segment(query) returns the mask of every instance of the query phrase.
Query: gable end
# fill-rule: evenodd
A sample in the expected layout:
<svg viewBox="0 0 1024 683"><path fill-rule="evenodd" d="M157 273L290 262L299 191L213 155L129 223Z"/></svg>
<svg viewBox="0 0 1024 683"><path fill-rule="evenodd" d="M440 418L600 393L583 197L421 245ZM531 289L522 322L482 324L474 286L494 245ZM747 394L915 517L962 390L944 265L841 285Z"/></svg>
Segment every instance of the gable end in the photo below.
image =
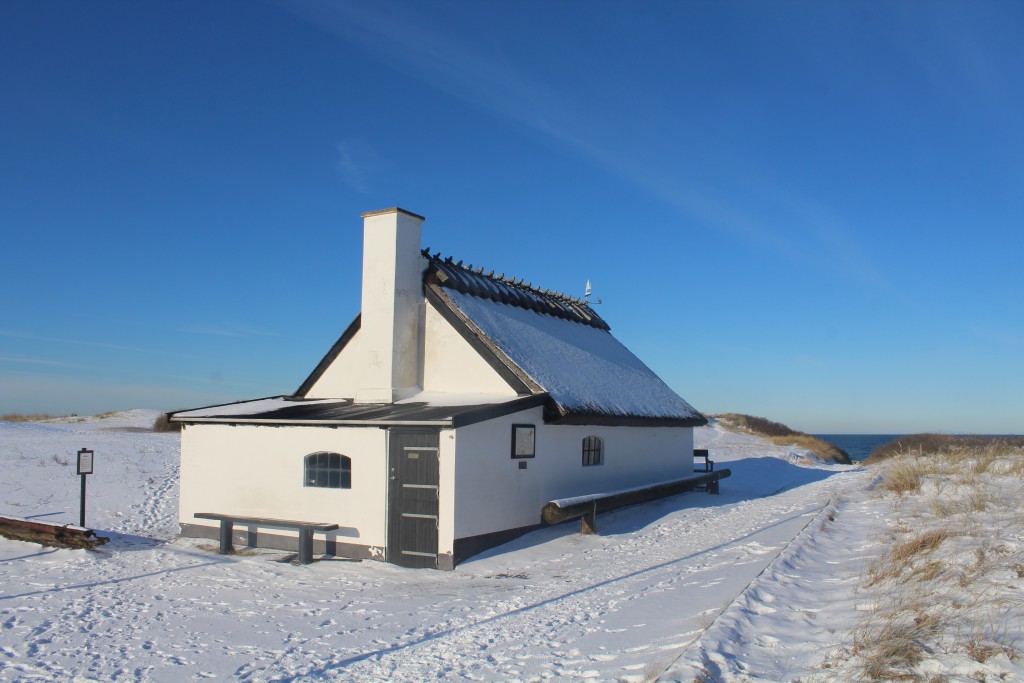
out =
<svg viewBox="0 0 1024 683"><path fill-rule="evenodd" d="M295 397L305 397L359 330L361 326L361 312L354 319L308 377L294 393Z"/></svg>
<svg viewBox="0 0 1024 683"><path fill-rule="evenodd" d="M444 296L435 289L436 285L432 285L428 282L425 287L426 299L460 335L517 394L526 395L543 392L542 388L537 385L483 335L455 308L448 303Z"/></svg>

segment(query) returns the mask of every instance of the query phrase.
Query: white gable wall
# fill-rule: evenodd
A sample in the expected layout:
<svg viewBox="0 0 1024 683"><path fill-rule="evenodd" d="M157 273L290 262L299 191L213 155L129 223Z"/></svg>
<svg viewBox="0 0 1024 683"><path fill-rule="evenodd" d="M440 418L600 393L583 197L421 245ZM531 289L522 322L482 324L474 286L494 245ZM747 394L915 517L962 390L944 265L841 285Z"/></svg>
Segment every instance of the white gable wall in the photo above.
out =
<svg viewBox="0 0 1024 683"><path fill-rule="evenodd" d="M305 397L310 399L331 398L353 398L359 388L365 385L366 381L363 374L366 366L363 360L363 337L360 330L350 339L344 348L307 392Z"/></svg>
<svg viewBox="0 0 1024 683"><path fill-rule="evenodd" d="M462 538L540 524L542 506L552 499L611 491L676 479L693 475L693 430L688 427L621 427L544 425L541 407L457 429L454 473L454 538ZM536 458L511 459L511 427L514 423L536 425ZM604 439L604 465L582 466L582 439L590 434ZM527 462L527 470L519 469L519 462Z"/></svg>
<svg viewBox="0 0 1024 683"><path fill-rule="evenodd" d="M429 301L425 313L425 330L422 386L424 391L435 392L489 394L514 397L516 393L501 377L438 311Z"/></svg>
<svg viewBox="0 0 1024 683"><path fill-rule="evenodd" d="M281 427L243 425L192 424L182 430L179 518L183 524L217 527L216 521L193 518L196 511L333 523L341 525L334 537L340 542L383 548L386 544L386 503L387 499L386 432L378 428ZM337 452L352 459L352 489L333 489L304 486L304 456L320 451ZM267 529L274 534L295 535L289 531Z"/></svg>

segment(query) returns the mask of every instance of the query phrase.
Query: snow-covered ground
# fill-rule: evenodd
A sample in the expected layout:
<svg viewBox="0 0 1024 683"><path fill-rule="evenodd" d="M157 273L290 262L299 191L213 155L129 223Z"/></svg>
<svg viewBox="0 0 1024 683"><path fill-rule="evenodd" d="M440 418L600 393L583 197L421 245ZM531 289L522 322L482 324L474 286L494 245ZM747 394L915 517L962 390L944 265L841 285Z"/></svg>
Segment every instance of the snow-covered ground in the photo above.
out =
<svg viewBox="0 0 1024 683"><path fill-rule="evenodd" d="M860 616L855 596L866 560L878 553L884 537L875 531L891 508L868 491L872 474L858 467L819 464L804 453L712 427L698 429L697 446L709 448L718 466L732 469L718 496L695 492L599 516L600 536L578 536L575 522L544 529L465 562L452 572L406 569L374 562L321 561L305 567L278 562L284 553L260 550L222 558L209 543L176 539L178 435L130 430L151 424L156 413L132 411L107 418L0 424L0 514L77 523L79 478L74 473L75 452L82 446L96 451L96 474L89 479L87 524L113 540L95 552L52 549L0 538L0 681L70 680L175 681L215 678L235 680L614 680L782 680L843 677L822 665L845 647Z"/></svg>

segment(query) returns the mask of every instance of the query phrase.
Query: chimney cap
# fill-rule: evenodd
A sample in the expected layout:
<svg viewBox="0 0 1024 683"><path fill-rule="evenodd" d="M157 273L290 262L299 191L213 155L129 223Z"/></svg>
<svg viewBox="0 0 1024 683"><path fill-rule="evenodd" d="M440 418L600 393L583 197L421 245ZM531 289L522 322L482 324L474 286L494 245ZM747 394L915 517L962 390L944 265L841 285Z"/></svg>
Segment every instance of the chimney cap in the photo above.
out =
<svg viewBox="0 0 1024 683"><path fill-rule="evenodd" d="M426 220L424 216L408 211L396 206L384 209L366 212L360 215L362 218L366 218L374 216L392 213L401 213L420 220Z"/></svg>

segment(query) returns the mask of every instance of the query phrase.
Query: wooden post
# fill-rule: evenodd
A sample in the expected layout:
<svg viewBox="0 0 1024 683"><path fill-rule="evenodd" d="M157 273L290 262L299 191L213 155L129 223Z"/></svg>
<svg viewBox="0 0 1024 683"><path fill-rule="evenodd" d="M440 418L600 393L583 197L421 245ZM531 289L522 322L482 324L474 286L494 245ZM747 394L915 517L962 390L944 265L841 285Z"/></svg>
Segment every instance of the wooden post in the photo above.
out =
<svg viewBox="0 0 1024 683"><path fill-rule="evenodd" d="M312 563L312 538L313 532L311 528L307 527L300 527L299 531L298 548L298 560L300 564L308 564Z"/></svg>
<svg viewBox="0 0 1024 683"><path fill-rule="evenodd" d="M86 474L81 474L80 513L80 522L79 526L85 527L86 505L86 494L87 486L86 482L87 476Z"/></svg>
<svg viewBox="0 0 1024 683"><path fill-rule="evenodd" d="M597 534L596 515L596 501L594 501L591 511L586 513L581 516L581 521L580 534Z"/></svg>
<svg viewBox="0 0 1024 683"><path fill-rule="evenodd" d="M220 553L225 555L233 553L233 544L232 540L233 532L233 520L229 519L222 519L220 526Z"/></svg>

